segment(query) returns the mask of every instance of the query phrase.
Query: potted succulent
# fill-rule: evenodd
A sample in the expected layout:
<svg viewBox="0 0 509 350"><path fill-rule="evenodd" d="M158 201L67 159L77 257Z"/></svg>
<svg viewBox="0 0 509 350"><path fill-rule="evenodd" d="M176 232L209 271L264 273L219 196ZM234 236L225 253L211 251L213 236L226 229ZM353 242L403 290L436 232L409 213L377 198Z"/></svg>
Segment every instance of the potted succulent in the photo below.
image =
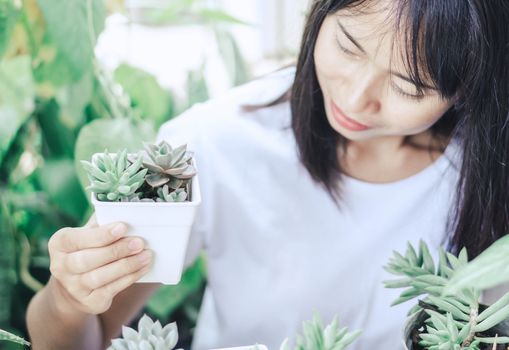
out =
<svg viewBox="0 0 509 350"><path fill-rule="evenodd" d="M127 235L141 237L146 241L146 246L154 252L154 261L150 271L137 282L158 282L166 284L178 284L181 278L190 231L197 209L201 202L199 183L193 153L187 150L186 144L175 148L165 141L161 141L158 145L144 143L144 150L129 155L125 149L115 154L106 152L93 154L91 161L81 161L90 181L91 201L94 207L98 224L102 225L118 221L126 223L129 227Z"/></svg>
<svg viewBox="0 0 509 350"><path fill-rule="evenodd" d="M176 346L178 339L178 331L176 323L174 322L162 327L159 321L154 322L147 315L143 315L138 324L138 331L125 326L122 327L122 338L113 339L111 346L106 350L171 350ZM317 314L315 314L312 321L303 322L303 334L298 336L294 350L344 350L359 337L360 331L350 333L347 328L340 328L339 324L339 320L336 316L330 325L324 328ZM267 350L267 346L260 344L247 346L217 349L213 350ZM280 350L289 350L288 337L281 345Z"/></svg>
<svg viewBox="0 0 509 350"><path fill-rule="evenodd" d="M446 293L445 288L458 270L463 269L468 262L467 252L464 248L457 257L440 248L437 267L426 244L421 241L417 252L409 243L405 255L396 252L386 267L387 271L403 278L396 280L383 282L387 288L405 288L398 299L392 304L395 305L418 297L422 297L409 313L404 332L404 344L407 350L437 350L441 349L460 350L481 350L506 349L509 342L509 292L490 306L480 303L481 289L474 285L456 289L454 294Z"/></svg>

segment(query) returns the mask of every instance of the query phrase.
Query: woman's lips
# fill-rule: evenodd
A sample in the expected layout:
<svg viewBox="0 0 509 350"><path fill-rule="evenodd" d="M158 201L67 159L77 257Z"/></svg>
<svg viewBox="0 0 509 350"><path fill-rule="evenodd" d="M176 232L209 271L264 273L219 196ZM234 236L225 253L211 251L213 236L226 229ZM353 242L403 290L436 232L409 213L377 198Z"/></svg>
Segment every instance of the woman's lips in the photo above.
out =
<svg viewBox="0 0 509 350"><path fill-rule="evenodd" d="M342 111L336 106L334 102L331 102L331 107L335 120L343 127L350 130L355 131L361 131L365 130L370 129L370 127L359 123L351 119L344 115Z"/></svg>

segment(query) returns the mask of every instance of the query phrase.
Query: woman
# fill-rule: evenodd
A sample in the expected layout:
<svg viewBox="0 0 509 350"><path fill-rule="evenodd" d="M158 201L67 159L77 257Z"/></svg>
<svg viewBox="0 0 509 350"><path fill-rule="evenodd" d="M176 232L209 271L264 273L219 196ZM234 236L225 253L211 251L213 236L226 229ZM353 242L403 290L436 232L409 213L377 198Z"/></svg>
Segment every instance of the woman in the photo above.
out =
<svg viewBox="0 0 509 350"><path fill-rule="evenodd" d="M426 240L433 248L445 243L453 252L465 245L473 257L508 231L508 170L509 134L507 126L509 114L509 5L503 0L394 0L380 1L314 0L310 9L296 69L287 69L231 91L228 95L197 106L162 127L157 138L175 144L187 142L196 154L202 188L203 203L194 226L186 263L191 263L203 247L207 251L208 283L193 347L199 349L263 343L274 349L316 310L327 321L338 313L344 325L364 331L354 349L398 349L408 306L389 307L397 292L383 289L381 281L388 278L382 268L393 250L402 250L407 241ZM47 286L33 298L28 311L28 325L34 347L41 349L96 349L104 347L135 316L157 285L131 284L147 270L138 258L143 245L128 249L129 239L122 238L126 226L97 227L92 218L85 228L65 228L55 233L49 244L52 276Z"/></svg>

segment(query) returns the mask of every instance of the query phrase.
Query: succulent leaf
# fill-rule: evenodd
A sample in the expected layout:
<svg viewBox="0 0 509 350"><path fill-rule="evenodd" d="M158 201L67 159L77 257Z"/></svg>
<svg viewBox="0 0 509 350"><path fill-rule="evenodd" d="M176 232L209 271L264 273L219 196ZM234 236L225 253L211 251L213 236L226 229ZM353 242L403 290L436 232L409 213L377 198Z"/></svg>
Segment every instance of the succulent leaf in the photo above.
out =
<svg viewBox="0 0 509 350"><path fill-rule="evenodd" d="M150 183L152 187L158 187L168 182L174 178L179 179L191 179L196 173L196 171L192 164L192 152L187 151L187 145L182 145L174 149L164 140L157 145L154 145L146 143L144 145L145 151L143 157L143 166L149 170L151 174L156 174L161 176L152 178L155 180ZM160 177L163 177L169 179L167 181L163 182Z"/></svg>
<svg viewBox="0 0 509 350"><path fill-rule="evenodd" d="M186 200L187 198L187 192L182 188L180 188L171 192L168 185L164 185L162 188L158 188L157 192L159 197L158 196L157 201L162 202L182 202Z"/></svg>
<svg viewBox="0 0 509 350"><path fill-rule="evenodd" d="M96 194L98 199L104 201L124 201L126 197L131 197L143 183L145 175L149 171L146 169L141 169L142 165L142 159L138 160L131 164L127 157L127 150L125 149L116 154L102 153L96 155L92 162L82 161L82 165L87 172L90 184L87 188Z"/></svg>

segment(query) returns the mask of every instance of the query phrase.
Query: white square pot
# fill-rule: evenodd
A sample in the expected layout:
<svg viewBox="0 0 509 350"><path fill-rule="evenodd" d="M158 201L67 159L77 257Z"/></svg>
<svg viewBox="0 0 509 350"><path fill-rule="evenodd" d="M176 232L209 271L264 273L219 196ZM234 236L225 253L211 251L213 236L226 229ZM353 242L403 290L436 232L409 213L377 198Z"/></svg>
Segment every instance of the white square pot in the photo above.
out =
<svg viewBox="0 0 509 350"><path fill-rule="evenodd" d="M156 282L170 285L174 285L180 282L183 270L185 256L191 229L197 209L201 202L201 197L198 174L191 179L191 201L179 202L113 202L99 201L93 192L91 196L91 200L94 207L98 225L103 225L118 221L126 223L128 227L127 236L138 236L144 239L145 247L153 251L153 260L151 270L136 282L152 283Z"/></svg>

